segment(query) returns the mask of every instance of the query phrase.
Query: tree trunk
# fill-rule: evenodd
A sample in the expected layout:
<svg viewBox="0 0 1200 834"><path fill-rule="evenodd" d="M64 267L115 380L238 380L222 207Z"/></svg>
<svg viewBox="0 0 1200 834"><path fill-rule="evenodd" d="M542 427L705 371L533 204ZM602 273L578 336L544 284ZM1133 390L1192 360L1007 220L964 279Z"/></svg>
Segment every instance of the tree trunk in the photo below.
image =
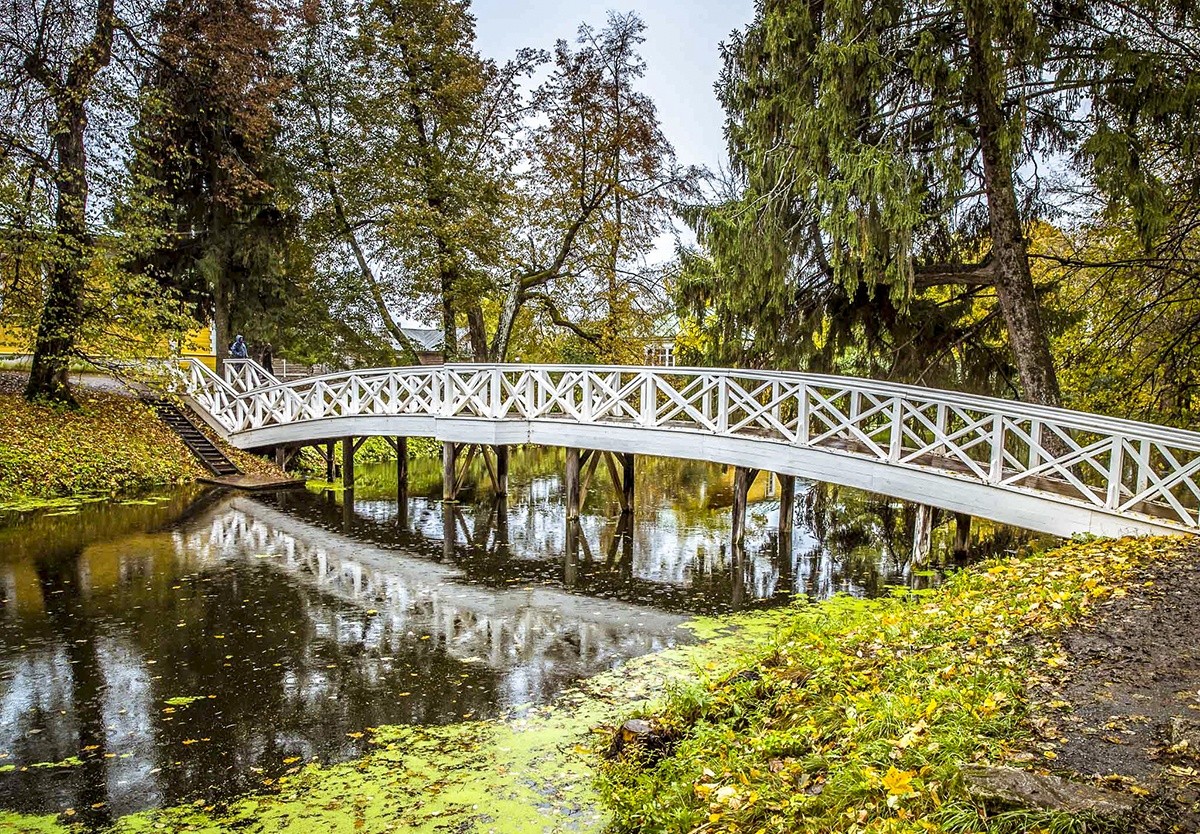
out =
<svg viewBox="0 0 1200 834"><path fill-rule="evenodd" d="M86 210L87 196L85 134L87 119L82 100L60 108L61 128L55 139L57 171L56 237L60 250L55 259L37 333L31 371L25 392L26 399L45 399L75 406L76 402L70 389L68 379L69 364L75 353L83 321L84 276L91 242L86 226Z"/></svg>
<svg viewBox="0 0 1200 834"><path fill-rule="evenodd" d="M114 0L98 0L94 32L88 45L73 59L65 76L61 80L51 73L39 55L33 53L26 59L25 68L41 81L52 94L56 111L54 142L55 149L57 202L55 211L56 241L61 250L53 266L36 338L32 367L25 394L29 400L41 398L76 405L67 380L70 359L76 351L84 316L85 271L91 248L86 215L88 193L85 138L87 123L86 105L96 74L111 61L114 23Z"/></svg>
<svg viewBox="0 0 1200 834"><path fill-rule="evenodd" d="M993 78L1002 71L992 48L990 6L969 4L966 20L972 91L975 101L980 147L984 170L984 186L989 210L996 289L1026 400L1047 405L1060 405L1061 396L1053 360L1029 266L1023 227L1018 209L1012 170L1014 160L1004 136L1004 119Z"/></svg>
<svg viewBox="0 0 1200 834"><path fill-rule="evenodd" d="M482 309L477 301L472 301L467 307L467 314L469 338L473 355L473 360L477 362L485 362L489 360L489 354L485 322Z"/></svg>
<svg viewBox="0 0 1200 834"><path fill-rule="evenodd" d="M502 306L493 343L491 354L492 360L496 362L506 362L511 340L511 335L515 325L515 321L521 307L523 290L520 276L513 276Z"/></svg>
<svg viewBox="0 0 1200 834"><path fill-rule="evenodd" d="M443 351L444 361L449 362L457 361L459 357L454 305L455 279L454 271L450 269L442 269L440 276L442 307L443 343Z"/></svg>
<svg viewBox="0 0 1200 834"><path fill-rule="evenodd" d="M222 372L223 364L228 357L230 345L233 341L230 299L231 293L226 269L221 269L213 282L213 323L216 342L215 349L218 366L218 372Z"/></svg>

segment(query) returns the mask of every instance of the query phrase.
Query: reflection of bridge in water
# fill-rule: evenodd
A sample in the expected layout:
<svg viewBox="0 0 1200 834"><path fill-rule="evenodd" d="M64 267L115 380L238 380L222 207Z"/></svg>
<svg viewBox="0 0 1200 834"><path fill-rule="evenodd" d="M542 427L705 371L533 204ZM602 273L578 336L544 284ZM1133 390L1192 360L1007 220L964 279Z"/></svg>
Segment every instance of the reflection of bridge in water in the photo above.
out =
<svg viewBox="0 0 1200 834"><path fill-rule="evenodd" d="M1200 434L1023 403L868 380L797 373L716 369L487 365L369 369L281 383L257 365L245 360L226 363L224 380L194 361L187 366L184 387L198 413L242 448L274 447L285 458L289 447L323 444L333 473L332 439L343 438L342 476L352 485L355 438L386 435L401 452L407 436L434 437L444 444L443 496L454 501L462 473L477 455L483 459L497 492L506 492L508 445L528 443L565 446L568 519L577 519L592 476L605 471L618 487L623 509L631 508L634 453L703 460L736 466L732 543L741 544L748 488L760 470L776 472L782 481L780 525L790 525L795 476L853 487L955 512L961 526L973 515L1054 534L1196 531L1200 518ZM914 550L924 555L931 512L922 511Z"/></svg>
<svg viewBox="0 0 1200 834"><path fill-rule="evenodd" d="M648 608L576 595L545 587L485 588L466 583L466 573L451 566L379 548L312 525L250 499L234 498L207 523L179 535L180 546L189 553L214 557L254 558L272 565L371 616L348 621L335 615L323 628L335 635L351 630L350 638L370 647L395 635L420 634L439 640L453 657L502 670L508 703L517 703L547 689L545 676L564 680L587 676L612 667L630 657L662 649L684 636L677 628L684 618Z"/></svg>
<svg viewBox="0 0 1200 834"><path fill-rule="evenodd" d="M365 728L391 724L439 724L492 715L508 707L549 701L577 679L617 666L621 661L689 639L680 615L523 582L487 587L466 583L467 571L436 561L441 545L424 557L354 539L248 498L223 498L176 522L166 532L123 531L58 549L53 544L0 565L0 748L19 769L0 773L0 807L36 813L72 807L99 826L131 810L204 798L211 801L254 790L300 758L347 759L363 752ZM24 765L67 761L77 756L82 765L32 768Z"/></svg>

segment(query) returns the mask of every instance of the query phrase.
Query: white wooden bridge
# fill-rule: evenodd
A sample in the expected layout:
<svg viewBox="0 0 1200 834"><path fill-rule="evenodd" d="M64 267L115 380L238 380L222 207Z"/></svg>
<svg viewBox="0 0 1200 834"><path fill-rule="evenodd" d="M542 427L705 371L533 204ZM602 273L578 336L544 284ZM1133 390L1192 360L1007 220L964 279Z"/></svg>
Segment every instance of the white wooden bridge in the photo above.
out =
<svg viewBox="0 0 1200 834"><path fill-rule="evenodd" d="M448 475L454 475L454 449L464 444L498 447L529 443L624 454L646 454L707 461L838 484L1057 535L1195 532L1200 525L1200 433L1019 402L862 379L800 373L719 369L473 364L359 370L281 383L251 361L228 361L224 379L196 361L183 365L183 391L199 414L240 448L296 446L364 436L433 437L447 444Z"/></svg>

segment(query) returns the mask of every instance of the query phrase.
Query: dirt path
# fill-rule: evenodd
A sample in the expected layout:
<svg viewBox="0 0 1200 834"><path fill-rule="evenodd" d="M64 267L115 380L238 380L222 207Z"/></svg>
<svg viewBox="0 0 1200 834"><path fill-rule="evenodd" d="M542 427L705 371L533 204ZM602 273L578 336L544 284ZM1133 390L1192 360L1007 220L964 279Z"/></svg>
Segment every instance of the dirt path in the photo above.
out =
<svg viewBox="0 0 1200 834"><path fill-rule="evenodd" d="M1200 541L1192 549L1192 558L1151 565L1141 585L1107 601L1089 627L1073 630L1061 640L1066 661L1056 686L1034 695L1043 704L1035 710L1034 722L1046 740L1058 740L1056 765L1077 774L1120 782L1145 799L1140 805L1138 832L1200 832Z"/></svg>

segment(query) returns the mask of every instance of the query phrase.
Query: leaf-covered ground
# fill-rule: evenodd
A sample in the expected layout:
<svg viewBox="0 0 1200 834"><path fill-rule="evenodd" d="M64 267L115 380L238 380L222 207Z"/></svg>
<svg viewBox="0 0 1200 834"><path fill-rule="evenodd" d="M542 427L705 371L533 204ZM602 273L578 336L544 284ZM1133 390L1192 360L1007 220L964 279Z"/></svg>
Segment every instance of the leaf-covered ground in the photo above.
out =
<svg viewBox="0 0 1200 834"><path fill-rule="evenodd" d="M23 374L0 371L0 509L42 505L48 500L88 496L109 496L134 493L157 486L188 482L207 473L174 432L161 423L149 407L116 386L77 385L78 411L25 402L21 394L25 378ZM274 468L255 456L226 448L226 452L245 472Z"/></svg>
<svg viewBox="0 0 1200 834"><path fill-rule="evenodd" d="M960 767L967 763L1003 764L1042 771L1061 771L1062 734L1038 732L1041 721L1030 712L1030 692L1054 686L1068 660L1056 641L1070 626L1095 621L1099 608L1112 598L1125 598L1154 571L1195 561L1193 546L1184 539L1150 538L1073 544L1031 559L997 561L958 574L937 592L866 601L841 598L799 611L770 641L738 664L738 671L678 691L650 715L659 735L676 739L672 753L659 761L620 760L605 767L602 789L614 813L616 831L713 832L1057 832L1098 830L1097 822L1055 812L982 807L964 788ZM1151 805L1153 791L1135 780L1109 782L1113 790ZM1139 830L1126 820L1110 824L1117 830ZM1170 629L1150 639L1172 641Z"/></svg>

